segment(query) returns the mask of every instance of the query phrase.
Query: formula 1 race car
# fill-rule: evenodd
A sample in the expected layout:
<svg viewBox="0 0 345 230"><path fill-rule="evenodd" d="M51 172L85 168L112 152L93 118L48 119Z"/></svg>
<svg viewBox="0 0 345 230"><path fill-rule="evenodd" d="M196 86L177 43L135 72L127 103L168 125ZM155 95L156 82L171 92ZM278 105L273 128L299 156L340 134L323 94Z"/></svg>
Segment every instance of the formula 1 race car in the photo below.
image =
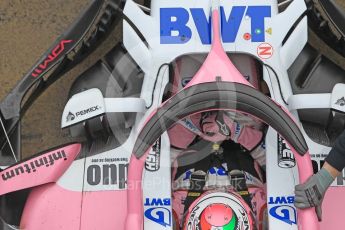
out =
<svg viewBox="0 0 345 230"><path fill-rule="evenodd" d="M132 230L151 229L290 229L339 229L345 204L344 176L339 176L327 193L323 205L323 220L319 223L314 209L298 210L294 207L294 187L320 169L334 141L345 128L345 71L308 44L308 17L312 29L316 31L329 30L331 26L343 31L337 16L328 22L324 22L313 2L300 0L235 0L231 1L217 0L151 0L140 4L130 0L93 0L81 16L56 42L0 104L0 176L0 230L15 229L120 229ZM61 120L61 128L69 130L70 136L84 141L65 144L37 154L27 159L22 159L20 119L35 100L46 88L79 63L99 45L120 22L122 26L122 41L117 44L94 65L78 77L73 84ZM330 44L340 37L334 35L319 36ZM331 5L336 9L334 2L321 1L325 9ZM342 54L342 50L337 46L335 50Z"/></svg>

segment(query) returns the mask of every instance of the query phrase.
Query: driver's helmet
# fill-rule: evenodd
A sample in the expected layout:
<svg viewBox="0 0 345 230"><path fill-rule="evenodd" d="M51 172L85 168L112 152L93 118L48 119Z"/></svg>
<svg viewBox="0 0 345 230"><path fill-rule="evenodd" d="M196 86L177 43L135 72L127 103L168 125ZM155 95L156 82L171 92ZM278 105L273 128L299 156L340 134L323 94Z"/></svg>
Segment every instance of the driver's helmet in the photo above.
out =
<svg viewBox="0 0 345 230"><path fill-rule="evenodd" d="M235 193L229 192L219 192L209 192L205 193L192 203L187 212L184 222L183 230L197 230L195 229L204 230L240 230L244 229L249 230L253 230L255 225L253 217L251 210L247 204L240 196Z"/></svg>

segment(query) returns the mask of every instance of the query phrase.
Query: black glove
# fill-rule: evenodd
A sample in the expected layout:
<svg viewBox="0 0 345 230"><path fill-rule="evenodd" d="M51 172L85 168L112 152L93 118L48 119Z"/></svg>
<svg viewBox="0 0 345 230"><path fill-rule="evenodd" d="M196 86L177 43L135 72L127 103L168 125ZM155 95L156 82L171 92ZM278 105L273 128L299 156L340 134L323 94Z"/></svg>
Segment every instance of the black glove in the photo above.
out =
<svg viewBox="0 0 345 230"><path fill-rule="evenodd" d="M334 179L331 175L326 169L322 168L318 173L310 177L304 184L300 184L295 186L295 206L300 209L304 209L312 207L316 207L316 213L320 222L322 219L322 202L327 189L332 183Z"/></svg>

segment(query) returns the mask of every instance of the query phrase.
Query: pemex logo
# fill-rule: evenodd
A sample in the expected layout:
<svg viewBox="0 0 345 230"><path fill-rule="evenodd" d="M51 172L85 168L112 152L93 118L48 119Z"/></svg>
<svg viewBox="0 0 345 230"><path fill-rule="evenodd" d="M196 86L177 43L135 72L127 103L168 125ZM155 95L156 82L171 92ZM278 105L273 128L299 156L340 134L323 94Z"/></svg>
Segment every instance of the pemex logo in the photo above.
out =
<svg viewBox="0 0 345 230"><path fill-rule="evenodd" d="M345 97L341 97L343 98L338 99L336 103L336 105L345 106Z"/></svg>
<svg viewBox="0 0 345 230"><path fill-rule="evenodd" d="M69 122L74 120L75 119L75 115L71 112L69 112L66 118L66 121Z"/></svg>

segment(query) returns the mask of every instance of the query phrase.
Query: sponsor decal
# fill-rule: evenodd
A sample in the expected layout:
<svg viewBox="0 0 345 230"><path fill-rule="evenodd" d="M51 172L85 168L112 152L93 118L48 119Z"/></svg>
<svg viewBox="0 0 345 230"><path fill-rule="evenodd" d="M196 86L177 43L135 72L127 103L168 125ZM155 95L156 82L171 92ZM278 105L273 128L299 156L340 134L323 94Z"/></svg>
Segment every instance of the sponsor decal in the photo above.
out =
<svg viewBox="0 0 345 230"><path fill-rule="evenodd" d="M279 196L277 197L269 197L269 199L268 204L273 206L269 209L269 214L273 217L277 219L290 225L298 224L297 223L297 213L295 207L293 206L294 202L294 196Z"/></svg>
<svg viewBox="0 0 345 230"><path fill-rule="evenodd" d="M269 197L269 201L268 204L293 204L294 202L294 196L280 196L278 197Z"/></svg>
<svg viewBox="0 0 345 230"><path fill-rule="evenodd" d="M260 44L257 48L257 52L258 56L262 59L268 59L272 57L273 55L273 48L271 44L267 43L264 43Z"/></svg>
<svg viewBox="0 0 345 230"><path fill-rule="evenodd" d="M174 8L160 8L160 40L161 44L186 44L192 37L192 30L189 26L192 19L193 21L197 32L203 45L211 44L212 18L206 15L204 9L200 8L193 8L187 9L180 7ZM243 18L251 19L251 35L250 40L253 42L265 42L265 19L270 18L271 16L271 6L233 6L230 11L226 10L222 7L220 8L221 30L222 41L225 43L235 43Z"/></svg>
<svg viewBox="0 0 345 230"><path fill-rule="evenodd" d="M161 144L161 139L160 139L156 141L156 142L153 146L146 159L145 166L146 170L151 172L155 172L159 170L160 168L160 162Z"/></svg>
<svg viewBox="0 0 345 230"><path fill-rule="evenodd" d="M214 167L210 168L208 173L212 175L223 176L228 176L227 172L224 167Z"/></svg>
<svg viewBox="0 0 345 230"><path fill-rule="evenodd" d="M279 205L281 206L276 206L272 208L271 208L269 212L271 216L288 224L293 225L293 224L297 224L297 214L295 208L291 207L293 206L283 205Z"/></svg>
<svg viewBox="0 0 345 230"><path fill-rule="evenodd" d="M197 128L199 127L196 127L190 118L190 117L183 119L177 122L180 124L185 127L185 128L198 135L202 135L202 132Z"/></svg>
<svg viewBox="0 0 345 230"><path fill-rule="evenodd" d="M228 174L225 168L223 167L211 167L208 172L209 175L224 176L228 177ZM186 171L183 175L183 181L188 180L192 179L191 178L191 175L194 173L195 169L193 168L194 169L190 169Z"/></svg>
<svg viewBox="0 0 345 230"><path fill-rule="evenodd" d="M188 128L190 130L195 133L200 132L200 131L194 124L190 118L186 118L181 121L184 122L186 128Z"/></svg>
<svg viewBox="0 0 345 230"><path fill-rule="evenodd" d="M264 139L262 143L261 142L261 147L264 149L266 149L266 144Z"/></svg>
<svg viewBox="0 0 345 230"><path fill-rule="evenodd" d="M249 33L245 33L243 36L244 40L248 40L246 41L251 40L251 34Z"/></svg>
<svg viewBox="0 0 345 230"><path fill-rule="evenodd" d="M77 118L96 111L102 108L101 106L95 106L91 107L87 109L79 111L74 114L71 112L69 112L66 118L66 122L69 122L75 120L75 118Z"/></svg>
<svg viewBox="0 0 345 230"><path fill-rule="evenodd" d="M198 206L196 206L192 211L189 219L190 219L187 224L187 228L188 227L187 229L192 229L193 228L193 224L198 225L200 222L199 217L197 213L199 211L200 207Z"/></svg>
<svg viewBox="0 0 345 230"><path fill-rule="evenodd" d="M74 41L72 40L62 40L52 51L41 64L36 67L36 69L34 69L31 75L33 77L38 77L48 68L50 63L51 63L58 58L61 53L65 50L65 45L70 43Z"/></svg>
<svg viewBox="0 0 345 230"><path fill-rule="evenodd" d="M279 135L278 136L278 166L282 168L292 168L296 166L296 160L289 146L285 140Z"/></svg>
<svg viewBox="0 0 345 230"><path fill-rule="evenodd" d="M170 198L165 198L163 199L159 198L155 198L149 199L151 198L146 198L145 201L144 206L169 206L171 205L171 201Z"/></svg>
<svg viewBox="0 0 345 230"><path fill-rule="evenodd" d="M338 99L336 103L336 105L345 106L345 97L341 97L343 98Z"/></svg>
<svg viewBox="0 0 345 230"><path fill-rule="evenodd" d="M222 121L216 120L216 122L218 125L221 132L224 136L228 136L230 135L230 131L228 126L223 122L225 121Z"/></svg>
<svg viewBox="0 0 345 230"><path fill-rule="evenodd" d="M186 171L184 174L183 180L186 181L184 180L189 180L190 179L192 174L194 171L194 169L189 169L191 170Z"/></svg>
<svg viewBox="0 0 345 230"><path fill-rule="evenodd" d="M241 215L239 219L242 220L243 223L242 224L243 228L241 229L248 230L250 229L250 225L249 218L247 213L244 209L240 209L239 211Z"/></svg>
<svg viewBox="0 0 345 230"><path fill-rule="evenodd" d="M268 28L265 32L269 34L270 35L272 35L272 28Z"/></svg>
<svg viewBox="0 0 345 230"><path fill-rule="evenodd" d="M74 120L75 119L75 115L71 112L69 112L66 118L66 122L69 122Z"/></svg>
<svg viewBox="0 0 345 230"><path fill-rule="evenodd" d="M144 204L145 207L149 207L145 212L144 214L146 218L156 223L165 227L170 227L172 224L172 216L171 212L169 208L171 206L171 202L170 198L160 199L162 198L146 198ZM166 206L168 207L163 207Z"/></svg>
<svg viewBox="0 0 345 230"><path fill-rule="evenodd" d="M235 121L234 124L235 122L235 134L233 138L233 141L238 142L238 137L239 139L242 130L242 126L240 125L241 124Z"/></svg>
<svg viewBox="0 0 345 230"><path fill-rule="evenodd" d="M87 114L98 110L102 108L99 106L94 106L92 107L91 107L87 109L80 111L75 114L76 116L77 117L82 116Z"/></svg>
<svg viewBox="0 0 345 230"><path fill-rule="evenodd" d="M62 150L50 154L46 154L40 157L35 158L26 162L25 163L14 166L9 169L2 172L1 175L3 181L6 181L14 178L21 175L26 174L34 173L38 172L41 167L49 167L54 166L55 162L64 160L64 161L68 160L64 150Z"/></svg>
<svg viewBox="0 0 345 230"><path fill-rule="evenodd" d="M92 164L87 167L87 171L86 175L87 179L87 183L91 186L96 186L100 185L105 186L114 186L120 189L126 189L127 185L128 171L128 158L103 158L99 159L92 159Z"/></svg>

